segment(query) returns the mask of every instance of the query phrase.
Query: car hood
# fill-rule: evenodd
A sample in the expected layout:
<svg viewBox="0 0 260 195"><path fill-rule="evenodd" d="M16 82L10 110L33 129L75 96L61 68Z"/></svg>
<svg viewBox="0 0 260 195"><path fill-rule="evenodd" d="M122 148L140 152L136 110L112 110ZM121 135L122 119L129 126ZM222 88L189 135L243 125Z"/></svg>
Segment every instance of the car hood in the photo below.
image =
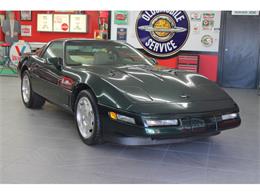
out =
<svg viewBox="0 0 260 195"><path fill-rule="evenodd" d="M158 66L150 66L140 65L136 66L131 65L127 66L114 67L106 68L106 71L99 69L102 79L109 83L119 90L126 94L126 96L134 101L148 102L161 103L173 103L187 101L191 102L198 101L211 101L229 99L231 98L228 95L214 83L208 80L208 79L201 75L189 72L166 68Z"/></svg>

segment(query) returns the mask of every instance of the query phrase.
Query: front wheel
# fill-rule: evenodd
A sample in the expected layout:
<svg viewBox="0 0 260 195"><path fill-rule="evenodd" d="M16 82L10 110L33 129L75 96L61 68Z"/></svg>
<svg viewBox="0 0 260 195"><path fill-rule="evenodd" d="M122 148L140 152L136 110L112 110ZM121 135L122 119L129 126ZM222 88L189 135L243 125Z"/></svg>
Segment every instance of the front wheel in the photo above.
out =
<svg viewBox="0 0 260 195"><path fill-rule="evenodd" d="M28 70L24 71L21 78L22 78L21 83L21 92L22 98L24 105L28 108L40 108L44 105L45 101L45 99L37 94L32 90L29 74Z"/></svg>
<svg viewBox="0 0 260 195"><path fill-rule="evenodd" d="M93 145L101 142L101 131L99 115L97 106L96 101L91 92L87 90L82 90L79 94L76 101L75 108L75 118L77 126L78 132L83 142L88 145Z"/></svg>

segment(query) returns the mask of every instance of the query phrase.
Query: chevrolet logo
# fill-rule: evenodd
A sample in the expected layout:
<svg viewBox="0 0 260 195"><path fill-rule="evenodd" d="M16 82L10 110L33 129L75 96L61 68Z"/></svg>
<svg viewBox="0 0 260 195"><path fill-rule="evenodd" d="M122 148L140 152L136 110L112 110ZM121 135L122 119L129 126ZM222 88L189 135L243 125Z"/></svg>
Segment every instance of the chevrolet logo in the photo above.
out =
<svg viewBox="0 0 260 195"><path fill-rule="evenodd" d="M180 97L186 99L190 97L190 96L186 94L182 94L181 96L180 94Z"/></svg>

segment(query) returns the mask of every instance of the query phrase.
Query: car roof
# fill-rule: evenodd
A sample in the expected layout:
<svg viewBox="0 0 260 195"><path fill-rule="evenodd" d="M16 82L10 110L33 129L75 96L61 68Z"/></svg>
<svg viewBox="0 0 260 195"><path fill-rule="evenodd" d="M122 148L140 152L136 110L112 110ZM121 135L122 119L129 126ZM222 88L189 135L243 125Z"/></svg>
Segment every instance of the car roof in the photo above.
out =
<svg viewBox="0 0 260 195"><path fill-rule="evenodd" d="M117 41L111 40L101 40L95 39L81 38L58 38L60 39L56 39L49 41L51 42L62 41L60 42L75 41L90 41L105 42L114 42L118 43Z"/></svg>

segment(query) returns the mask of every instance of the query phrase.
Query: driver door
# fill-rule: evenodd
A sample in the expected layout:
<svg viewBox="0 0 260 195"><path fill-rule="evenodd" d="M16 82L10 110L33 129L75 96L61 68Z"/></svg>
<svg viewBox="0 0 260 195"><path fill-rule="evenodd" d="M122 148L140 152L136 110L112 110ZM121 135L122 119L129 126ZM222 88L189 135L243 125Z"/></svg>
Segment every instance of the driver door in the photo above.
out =
<svg viewBox="0 0 260 195"><path fill-rule="evenodd" d="M37 87L40 95L52 102L59 105L64 106L68 104L68 94L64 89L60 87L60 81L61 81L63 77L63 73L62 69L60 70L52 64L49 63L48 58L50 58L59 57L63 59L63 42L59 41L55 42L54 42L47 48L42 56L42 60L38 61L38 65L37 72L35 72L38 78L39 82Z"/></svg>

